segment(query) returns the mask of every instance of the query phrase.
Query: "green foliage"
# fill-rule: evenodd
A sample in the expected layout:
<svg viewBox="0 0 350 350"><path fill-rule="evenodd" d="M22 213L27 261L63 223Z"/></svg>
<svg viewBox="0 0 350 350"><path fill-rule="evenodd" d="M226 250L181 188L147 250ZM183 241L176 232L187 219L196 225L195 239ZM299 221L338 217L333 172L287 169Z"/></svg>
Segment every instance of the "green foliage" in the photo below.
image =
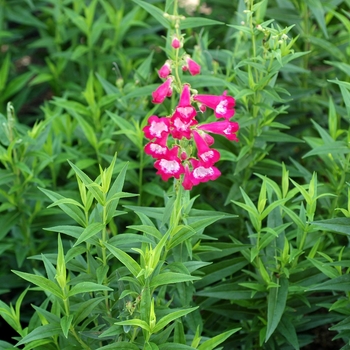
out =
<svg viewBox="0 0 350 350"><path fill-rule="evenodd" d="M154 172L150 157L144 155L143 128L151 115L168 116L176 106L176 98L168 99L161 105L151 105L151 94L159 84L157 71L171 53L169 41L175 29L171 17L176 0L121 0L63 1L1 0L0 5L0 203L0 303L1 349L268 349L300 349L314 342L314 335L329 329L329 348L349 348L349 285L350 155L349 140L350 96L349 1L243 0L209 0L194 9L180 6L179 14L186 17L180 23L185 47L200 65L202 74L188 77L188 82L201 93L220 94L225 90L236 99L235 121L240 125L238 144L215 135L215 145L221 152L219 167L222 175L217 181L199 185L189 193L163 182ZM215 121L208 110L199 121ZM7 325L14 332L7 337Z"/></svg>

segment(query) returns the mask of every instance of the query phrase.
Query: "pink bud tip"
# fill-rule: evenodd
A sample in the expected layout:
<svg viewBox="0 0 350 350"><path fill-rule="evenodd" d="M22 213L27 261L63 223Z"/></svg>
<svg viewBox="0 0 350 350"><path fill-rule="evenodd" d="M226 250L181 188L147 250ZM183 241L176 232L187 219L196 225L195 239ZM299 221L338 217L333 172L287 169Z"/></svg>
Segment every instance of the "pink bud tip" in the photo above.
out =
<svg viewBox="0 0 350 350"><path fill-rule="evenodd" d="M173 48L178 49L181 47L181 43L180 41L177 37L173 37L171 45Z"/></svg>

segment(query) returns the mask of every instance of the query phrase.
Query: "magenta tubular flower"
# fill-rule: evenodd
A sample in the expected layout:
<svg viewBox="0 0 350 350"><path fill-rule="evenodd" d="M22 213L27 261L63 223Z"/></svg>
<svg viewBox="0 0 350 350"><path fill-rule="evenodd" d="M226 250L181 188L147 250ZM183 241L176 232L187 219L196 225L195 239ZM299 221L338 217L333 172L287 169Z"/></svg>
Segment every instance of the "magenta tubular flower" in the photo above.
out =
<svg viewBox="0 0 350 350"><path fill-rule="evenodd" d="M192 131L191 128L194 124L195 125L199 123L194 119L192 119L186 122L177 114L176 113L170 118L171 122L170 131L174 139L178 139L180 140L183 138L191 139L192 135Z"/></svg>
<svg viewBox="0 0 350 350"><path fill-rule="evenodd" d="M167 142L168 134L164 134L160 139L156 139L156 141L147 143L144 148L146 154L147 154L157 159L165 158L169 156L169 152L172 152L168 149L167 144Z"/></svg>
<svg viewBox="0 0 350 350"><path fill-rule="evenodd" d="M184 168L185 170L182 185L185 190L191 190L193 186L193 184L191 180L191 173L187 164Z"/></svg>
<svg viewBox="0 0 350 350"><path fill-rule="evenodd" d="M146 138L150 140L157 139L161 139L165 135L169 135L170 131L170 122L168 118L160 118L154 115L148 118L148 125L143 128L144 134Z"/></svg>
<svg viewBox="0 0 350 350"><path fill-rule="evenodd" d="M171 72L171 67L168 61L158 70L158 74L160 78L164 79L168 77Z"/></svg>
<svg viewBox="0 0 350 350"><path fill-rule="evenodd" d="M162 84L152 93L152 97L153 97L152 103L157 104L161 104L165 99L168 95L171 88L171 86L172 78L170 77Z"/></svg>
<svg viewBox="0 0 350 350"><path fill-rule="evenodd" d="M193 60L189 57L186 57L187 66L189 71L191 75L195 75L199 74L201 69L200 65Z"/></svg>
<svg viewBox="0 0 350 350"><path fill-rule="evenodd" d="M223 121L221 121L209 123L207 124L203 124L197 127L197 129L202 130L213 133L218 134L225 136L228 140L234 141L238 141L238 139L236 133L239 129L239 124L235 122L231 122L227 120Z"/></svg>
<svg viewBox="0 0 350 350"><path fill-rule="evenodd" d="M181 118L184 122L188 122L193 119L196 115L197 114L195 109L191 104L191 100L190 89L188 84L185 84L181 93L179 103L175 111L174 116Z"/></svg>
<svg viewBox="0 0 350 350"><path fill-rule="evenodd" d="M178 146L174 146L168 153L166 157L158 160L154 163L155 168L159 170L155 173L160 175L163 181L166 181L171 177L178 179L184 172L185 171L180 159L179 159L177 154L178 154L179 147Z"/></svg>
<svg viewBox="0 0 350 350"><path fill-rule="evenodd" d="M172 40L171 46L176 49L179 49L181 47L181 43L179 39L177 38L179 37L174 36Z"/></svg>
<svg viewBox="0 0 350 350"><path fill-rule="evenodd" d="M227 91L223 91L225 92L220 96L214 95L196 95L193 97L194 101L200 102L202 104L214 110L214 113L217 118L223 118L228 119L233 116L235 112L234 108L235 102L234 98L230 96L226 96Z"/></svg>
<svg viewBox="0 0 350 350"><path fill-rule="evenodd" d="M197 154L202 163L205 167L210 167L217 162L220 158L220 154L217 150L209 148L209 147L206 143L198 133L197 131L193 131L193 135L197 148Z"/></svg>
<svg viewBox="0 0 350 350"><path fill-rule="evenodd" d="M191 165L192 163L193 170L190 175L190 179L192 184L194 185L198 185L200 183L206 182L210 180L216 180L221 174L221 173L216 167L212 166L207 167L201 162L195 159L191 159Z"/></svg>

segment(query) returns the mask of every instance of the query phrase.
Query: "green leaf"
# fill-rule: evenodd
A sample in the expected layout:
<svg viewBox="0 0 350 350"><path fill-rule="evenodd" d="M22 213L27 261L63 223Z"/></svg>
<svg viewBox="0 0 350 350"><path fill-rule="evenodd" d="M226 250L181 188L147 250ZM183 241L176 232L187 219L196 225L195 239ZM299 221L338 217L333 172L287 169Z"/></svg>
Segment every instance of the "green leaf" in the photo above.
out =
<svg viewBox="0 0 350 350"><path fill-rule="evenodd" d="M156 324L153 330L151 330L155 333L159 332L161 330L167 325L174 320L186 315L197 309L198 309L198 305L197 307L190 308L182 310L178 310L167 315L161 318Z"/></svg>
<svg viewBox="0 0 350 350"><path fill-rule="evenodd" d="M125 350L139 350L139 347L132 343L126 342L117 342L112 344L97 348L97 350L112 350L116 349Z"/></svg>
<svg viewBox="0 0 350 350"><path fill-rule="evenodd" d="M238 283L226 283L224 284L220 284L213 287L209 287L195 293L195 295L227 300L251 300L255 298L261 298L264 294L259 292L254 294L252 297L252 291L241 287Z"/></svg>
<svg viewBox="0 0 350 350"><path fill-rule="evenodd" d="M316 221L310 222L314 225L326 231L333 231L338 233L342 233L348 235L350 235L350 218L344 217L340 218L337 218L325 220Z"/></svg>
<svg viewBox="0 0 350 350"><path fill-rule="evenodd" d="M16 350L19 348L16 348L11 344L5 341L0 340L0 350Z"/></svg>
<svg viewBox="0 0 350 350"><path fill-rule="evenodd" d="M240 330L242 328L237 328L232 330L231 330L220 334L208 340L201 344L198 348L198 350L210 350L215 349L217 345L221 344L223 342L233 334Z"/></svg>
<svg viewBox="0 0 350 350"><path fill-rule="evenodd" d="M94 298L93 298L75 305L76 311L75 309L74 316L74 325L78 324L87 318L91 312L97 308L99 304L105 300L105 296Z"/></svg>
<svg viewBox="0 0 350 350"><path fill-rule="evenodd" d="M66 339L67 337L68 339L68 333L73 319L73 315L68 315L70 316L65 315L60 321L60 323L63 333Z"/></svg>
<svg viewBox="0 0 350 350"><path fill-rule="evenodd" d="M37 327L16 344L16 346L22 345L39 339L50 338L50 337L58 335L62 333L61 325L57 324L45 324L47 325Z"/></svg>
<svg viewBox="0 0 350 350"><path fill-rule="evenodd" d="M84 18L74 11L68 8L69 7L65 7L63 8L66 15L85 35L88 35L89 33L89 28Z"/></svg>
<svg viewBox="0 0 350 350"><path fill-rule="evenodd" d="M59 233L63 233L75 238L76 238L77 240L84 230L84 228L79 226L63 225L59 225L61 226L57 226L46 228L43 229L45 230Z"/></svg>
<svg viewBox="0 0 350 350"><path fill-rule="evenodd" d="M57 284L50 280L42 276L35 275L19 271L12 270L12 272L19 276L20 277L38 286L44 290L53 294L59 298L62 299L64 298L61 290Z"/></svg>
<svg viewBox="0 0 350 350"><path fill-rule="evenodd" d="M208 18L196 17L186 17L186 19L180 22L180 29L184 29L191 28L207 26L213 25L217 26L218 25L226 25L224 24L226 23L215 20L213 20Z"/></svg>
<svg viewBox="0 0 350 350"><path fill-rule="evenodd" d="M170 242L169 249L173 248L190 238L205 228L209 226L215 222L224 218L224 215L217 215L213 216L209 215L203 219L200 215L188 218L188 222L192 222L188 225L182 226L180 230L173 236ZM194 217L196 221L193 221Z"/></svg>
<svg viewBox="0 0 350 350"><path fill-rule="evenodd" d="M307 291L315 291L324 290L332 292L333 291L338 291L349 292L350 290L350 276L348 273L347 275L343 275L330 280L328 280L322 283L307 289Z"/></svg>
<svg viewBox="0 0 350 350"><path fill-rule="evenodd" d="M154 237L160 240L163 237L159 230L156 227L147 225L131 225L126 227L128 228L145 233L147 235L153 236Z"/></svg>
<svg viewBox="0 0 350 350"><path fill-rule="evenodd" d="M105 245L112 254L130 271L134 277L138 276L141 271L141 268L139 264L131 257L128 254L121 250L107 243L105 243Z"/></svg>
<svg viewBox="0 0 350 350"><path fill-rule="evenodd" d="M73 288L69 291L68 296L70 297L77 294L82 293L86 293L98 291L113 291L113 289L109 287L99 284L92 282L81 282L72 287Z"/></svg>
<svg viewBox="0 0 350 350"><path fill-rule="evenodd" d="M245 258L239 257L238 258L228 259L224 259L205 268L201 270L204 274L203 278L195 283L195 286L197 290L202 288L215 282L222 280L227 277L243 269L249 262Z"/></svg>
<svg viewBox="0 0 350 350"><path fill-rule="evenodd" d="M328 38L327 28L325 20L325 11L320 0L305 0L306 3L315 17L319 25L322 30L325 37Z"/></svg>
<svg viewBox="0 0 350 350"><path fill-rule="evenodd" d="M190 346L184 344L178 343L163 343L165 344L160 344L159 347L160 350L194 350L197 349Z"/></svg>
<svg viewBox="0 0 350 350"><path fill-rule="evenodd" d="M308 257L307 259L317 268L328 277L331 278L335 278L339 276L339 274L336 268L333 267L326 264L325 263L315 259L311 258Z"/></svg>
<svg viewBox="0 0 350 350"><path fill-rule="evenodd" d="M135 126L124 118L121 117L107 110L107 113L111 118L118 126L123 133L122 134L126 136L132 143L140 149L142 148L142 139L138 138L138 134L135 130Z"/></svg>
<svg viewBox="0 0 350 350"><path fill-rule="evenodd" d="M27 25L30 27L38 29L42 29L46 30L47 28L46 24L39 20L39 17L35 16L32 15L30 10L27 6L23 6L23 4L15 6L6 6L6 15L12 22L18 23L22 26Z"/></svg>
<svg viewBox="0 0 350 350"><path fill-rule="evenodd" d="M131 319L133 320L128 320L114 323L117 325L127 325L131 326L140 327L143 329L144 329L149 332L151 331L149 326L145 321L138 319Z"/></svg>
<svg viewBox="0 0 350 350"><path fill-rule="evenodd" d="M181 273L170 272L166 272L158 275L152 278L150 285L151 288L155 288L161 285L177 283L189 281L192 281L202 279L199 277L197 277Z"/></svg>
<svg viewBox="0 0 350 350"><path fill-rule="evenodd" d="M0 217L0 240L2 240L7 234L11 229L12 227L16 225L19 220L20 216L20 213L16 211L12 211L14 212L9 212L4 214L2 213Z"/></svg>
<svg viewBox="0 0 350 350"><path fill-rule="evenodd" d="M148 79L151 73L151 68L154 51L151 51L151 52L147 58L143 60L143 61L139 67L137 69L135 73L135 74L138 80L140 77L143 81L147 82Z"/></svg>
<svg viewBox="0 0 350 350"><path fill-rule="evenodd" d="M265 341L267 341L273 333L277 327L280 321L286 306L286 303L288 294L288 290L289 282L287 278L281 277L275 281L279 284L279 288L275 287L270 288L267 302L268 302L267 306L268 310L267 321L267 329L266 334Z"/></svg>
<svg viewBox="0 0 350 350"><path fill-rule="evenodd" d="M86 138L91 145L95 150L98 150L98 143L95 130L86 120L86 119L81 116L73 110L70 111L70 112L78 122L86 137Z"/></svg>
<svg viewBox="0 0 350 350"><path fill-rule="evenodd" d="M277 329L286 339L294 348L295 350L299 350L299 343L298 336L296 332L295 327L293 323L290 319L286 317L282 317Z"/></svg>
<svg viewBox="0 0 350 350"><path fill-rule="evenodd" d="M57 205L68 215L75 221L82 226L85 226L85 217L82 211L76 205L70 204L61 203ZM52 191L45 189L39 187L40 192L41 191L49 197L54 203L65 198L61 195Z"/></svg>
<svg viewBox="0 0 350 350"><path fill-rule="evenodd" d="M79 245L81 243L86 241L93 236L94 236L105 228L105 225L101 223L96 222L96 223L89 224L83 231L77 240L74 245L75 246Z"/></svg>
<svg viewBox="0 0 350 350"><path fill-rule="evenodd" d="M35 75L33 72L29 71L29 72L24 73L12 79L7 83L6 88L2 94L1 95L1 100L4 101L8 100L11 97L15 94L23 89L26 85L33 77Z"/></svg>
<svg viewBox="0 0 350 350"><path fill-rule="evenodd" d="M330 82L338 84L340 88L346 108L348 117L350 117L350 83L342 81L336 80L329 80Z"/></svg>
<svg viewBox="0 0 350 350"><path fill-rule="evenodd" d="M315 155L323 155L334 154L332 155L345 154L350 153L350 149L346 144L344 141L334 141L331 143L329 143L316 147L312 150L306 153L302 158L304 158Z"/></svg>
<svg viewBox="0 0 350 350"><path fill-rule="evenodd" d="M128 163L126 163L121 170L118 176L111 187L108 193L107 197L107 201L109 200L118 193L121 192L124 184L126 173L128 167Z"/></svg>
<svg viewBox="0 0 350 350"><path fill-rule="evenodd" d="M0 91L4 90L4 88L5 88L8 76L10 67L10 55L11 54L7 53L4 60L3 59L2 65L0 69Z"/></svg>
<svg viewBox="0 0 350 350"><path fill-rule="evenodd" d="M100 204L101 204L103 207L105 203L105 199L102 191L100 186L96 183L91 180L86 174L75 165L68 160L68 162L76 174L84 184L98 202Z"/></svg>
<svg viewBox="0 0 350 350"><path fill-rule="evenodd" d="M157 7L144 1L140 0L131 0L143 8L151 15L164 27L168 29L170 29L170 22L165 18L164 13L163 11L162 11Z"/></svg>
<svg viewBox="0 0 350 350"><path fill-rule="evenodd" d="M146 344L145 342L144 349L145 350L159 350L158 345L153 342L147 342Z"/></svg>

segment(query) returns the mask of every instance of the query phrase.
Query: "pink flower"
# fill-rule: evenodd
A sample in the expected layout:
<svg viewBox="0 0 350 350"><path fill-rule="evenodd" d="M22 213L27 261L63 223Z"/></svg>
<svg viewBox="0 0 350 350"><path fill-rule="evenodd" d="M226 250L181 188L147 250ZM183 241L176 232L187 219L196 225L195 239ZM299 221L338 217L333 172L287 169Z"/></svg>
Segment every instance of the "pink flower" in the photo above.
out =
<svg viewBox="0 0 350 350"><path fill-rule="evenodd" d="M168 61L159 69L158 73L159 77L165 79L163 78L167 78L171 72L171 67Z"/></svg>
<svg viewBox="0 0 350 350"><path fill-rule="evenodd" d="M167 146L167 142L168 134L164 134L160 139L156 139L156 141L146 144L144 148L146 154L150 155L154 158L159 159L167 157L171 151L172 150L169 150Z"/></svg>
<svg viewBox="0 0 350 350"><path fill-rule="evenodd" d="M191 101L190 88L188 84L185 84L182 91L179 102L178 106L176 108L174 115L175 117L175 115L180 118L185 122L187 122L193 119L196 115L197 114L195 108L191 105Z"/></svg>
<svg viewBox="0 0 350 350"><path fill-rule="evenodd" d="M201 69L200 65L193 60L189 57L186 57L186 59L187 65L185 66L183 67L183 71L188 69L191 75L195 75L199 74ZM185 70L184 68L185 67L186 67L187 68Z"/></svg>
<svg viewBox="0 0 350 350"><path fill-rule="evenodd" d="M213 149L210 148L198 133L197 131L193 131L193 135L197 148L197 153L198 157L202 162L202 164L206 167L210 167L220 159L220 154L217 150Z"/></svg>
<svg viewBox="0 0 350 350"><path fill-rule="evenodd" d="M185 169L182 185L185 190L191 190L193 186L193 184L191 180L191 173L187 164L184 169Z"/></svg>
<svg viewBox="0 0 350 350"><path fill-rule="evenodd" d="M170 118L171 122L171 123L170 131L173 138L181 140L184 137L188 139L191 139L192 135L191 127L199 123L194 119L192 119L186 122L176 113L174 113L174 115Z"/></svg>
<svg viewBox="0 0 350 350"><path fill-rule="evenodd" d="M231 122L227 120L223 121L213 122L212 123L204 124L197 127L197 129L202 130L213 133L218 134L225 136L228 140L234 141L238 141L238 139L236 135L236 133L239 129L239 124L235 122Z"/></svg>
<svg viewBox="0 0 350 350"><path fill-rule="evenodd" d="M153 97L152 103L157 104L161 104L169 94L169 90L171 90L171 86L172 78L170 77L162 84L152 93L152 97Z"/></svg>
<svg viewBox="0 0 350 350"><path fill-rule="evenodd" d="M223 91L225 92L220 96L214 95L196 95L192 98L196 101L214 110L215 116L218 118L223 118L228 119L233 116L235 112L234 108L235 102L234 98L230 96L226 96L227 91Z"/></svg>
<svg viewBox="0 0 350 350"><path fill-rule="evenodd" d="M184 171L185 171L180 159L179 159L177 154L178 154L179 147L178 146L174 146L168 153L166 157L158 160L154 163L155 168L158 169L157 174L159 174L161 177L163 181L167 181L170 177L174 177L179 180L180 175L184 173Z"/></svg>
<svg viewBox="0 0 350 350"><path fill-rule="evenodd" d="M171 46L176 49L180 48L181 47L181 43L177 36L174 36L172 40Z"/></svg>
<svg viewBox="0 0 350 350"><path fill-rule="evenodd" d="M148 125L143 128L144 133L146 138L150 140L156 139L160 139L165 136L163 135L168 135L170 132L170 122L168 118L160 118L154 115L148 118Z"/></svg>
<svg viewBox="0 0 350 350"><path fill-rule="evenodd" d="M191 165L192 163L193 170L190 175L190 179L192 184L194 185L198 185L200 183L206 182L210 180L216 180L221 174L221 173L216 167L212 166L206 166L201 162L195 159L191 159Z"/></svg>

